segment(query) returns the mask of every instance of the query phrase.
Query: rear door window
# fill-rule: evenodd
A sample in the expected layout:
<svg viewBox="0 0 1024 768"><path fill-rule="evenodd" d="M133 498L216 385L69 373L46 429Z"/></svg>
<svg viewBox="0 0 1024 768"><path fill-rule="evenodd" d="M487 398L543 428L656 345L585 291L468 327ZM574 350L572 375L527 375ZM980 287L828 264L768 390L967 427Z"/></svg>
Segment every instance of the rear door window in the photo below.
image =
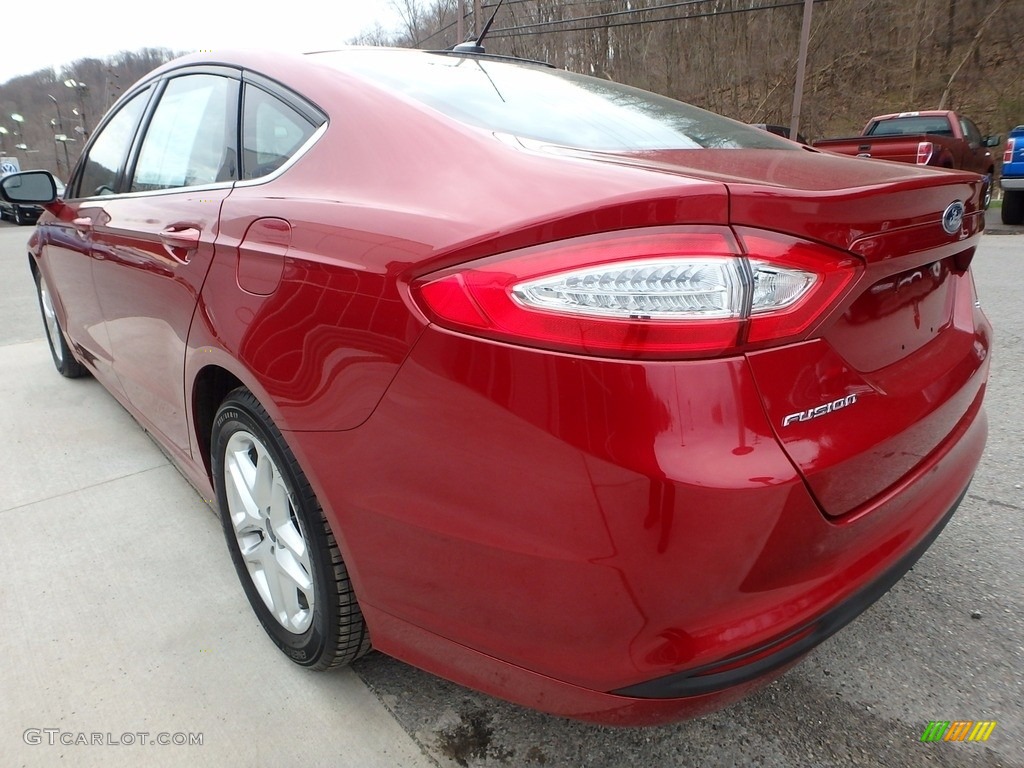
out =
<svg viewBox="0 0 1024 768"><path fill-rule="evenodd" d="M246 84L243 103L242 136L243 151L242 160L242 180L261 178L275 172L297 153L315 132L318 126L283 101L264 90L251 84Z"/></svg>
<svg viewBox="0 0 1024 768"><path fill-rule="evenodd" d="M961 127L964 135L967 139L970 145L975 148L980 146L982 142L982 137L980 132L976 125L970 120L966 118L961 118Z"/></svg>
<svg viewBox="0 0 1024 768"><path fill-rule="evenodd" d="M210 74L195 74L174 78L167 84L150 122L134 170L130 191L143 192L206 185L235 180L237 171L236 130L238 80Z"/></svg>

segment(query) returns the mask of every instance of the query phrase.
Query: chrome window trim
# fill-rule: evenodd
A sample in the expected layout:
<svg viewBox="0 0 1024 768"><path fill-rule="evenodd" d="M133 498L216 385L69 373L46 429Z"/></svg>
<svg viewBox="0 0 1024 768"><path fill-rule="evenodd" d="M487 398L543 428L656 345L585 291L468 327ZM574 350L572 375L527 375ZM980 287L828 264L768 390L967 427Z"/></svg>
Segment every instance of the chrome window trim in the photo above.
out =
<svg viewBox="0 0 1024 768"><path fill-rule="evenodd" d="M211 74L231 78L241 83L238 93L239 121L241 117L242 90L246 84L261 88L312 122L319 117L322 121L320 125L289 159L273 172L255 179L225 181L208 184L138 192L129 192L74 198L75 202L85 202L127 199L193 192L213 191L238 186L254 186L275 180L289 169L317 143L326 131L330 121L325 111L289 87L263 75L234 65L222 64L191 64L175 67L138 83L114 105L119 110L122 105L146 89L151 88L150 101L146 106L128 157L133 159L138 151L134 144L139 138L138 132L148 130L149 111L155 108L151 99L162 97L162 87L173 78L194 74ZM81 163L95 138L115 113L108 111L94 130L68 182L76 182Z"/></svg>
<svg viewBox="0 0 1024 768"><path fill-rule="evenodd" d="M235 185L236 181L225 181L210 184L169 188L156 190L122 193L76 198L74 202L83 201L99 201L129 199L158 196L172 194L179 194L183 192L199 192L230 188Z"/></svg>
<svg viewBox="0 0 1024 768"><path fill-rule="evenodd" d="M234 188L255 186L273 181L284 173L316 144L326 131L329 124L329 120L315 130L307 140L288 160L272 173L258 178L242 181L227 181L201 185L179 187L157 190L121 193L110 195L101 195L79 198L75 201L97 201L129 199L177 194L184 192L200 192Z"/></svg>
<svg viewBox="0 0 1024 768"><path fill-rule="evenodd" d="M322 123L287 161L271 173L254 179L240 180L233 183L238 187L248 187L255 186L275 180L290 168L315 145L328 129L329 120Z"/></svg>

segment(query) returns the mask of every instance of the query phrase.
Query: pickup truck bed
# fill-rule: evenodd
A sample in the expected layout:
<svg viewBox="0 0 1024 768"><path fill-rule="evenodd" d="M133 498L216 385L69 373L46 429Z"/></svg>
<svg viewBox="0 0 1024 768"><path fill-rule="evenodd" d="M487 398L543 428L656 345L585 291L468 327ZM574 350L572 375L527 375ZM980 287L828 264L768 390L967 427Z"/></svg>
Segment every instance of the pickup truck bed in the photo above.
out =
<svg viewBox="0 0 1024 768"><path fill-rule="evenodd" d="M820 140L812 144L817 148L848 155L972 171L986 177L990 188L993 180L995 163L990 148L999 145L1000 136L983 136L972 121L951 111L917 111L876 116L871 119L860 136ZM986 191L986 206L991 194ZM1019 142L1024 148L1024 136Z"/></svg>

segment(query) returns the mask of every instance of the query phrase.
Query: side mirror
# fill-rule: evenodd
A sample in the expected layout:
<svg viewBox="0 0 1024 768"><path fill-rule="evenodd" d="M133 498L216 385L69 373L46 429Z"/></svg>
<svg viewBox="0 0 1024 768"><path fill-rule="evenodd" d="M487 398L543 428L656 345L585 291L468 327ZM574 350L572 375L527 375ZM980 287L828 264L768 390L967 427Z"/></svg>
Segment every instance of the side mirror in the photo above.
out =
<svg viewBox="0 0 1024 768"><path fill-rule="evenodd" d="M1000 145L1002 141L1001 135L990 135L983 138L982 142L985 147L996 147Z"/></svg>
<svg viewBox="0 0 1024 768"><path fill-rule="evenodd" d="M11 174L0 178L0 196L6 201L11 203L45 205L54 202L57 198L57 189L54 177L47 171L30 171Z"/></svg>

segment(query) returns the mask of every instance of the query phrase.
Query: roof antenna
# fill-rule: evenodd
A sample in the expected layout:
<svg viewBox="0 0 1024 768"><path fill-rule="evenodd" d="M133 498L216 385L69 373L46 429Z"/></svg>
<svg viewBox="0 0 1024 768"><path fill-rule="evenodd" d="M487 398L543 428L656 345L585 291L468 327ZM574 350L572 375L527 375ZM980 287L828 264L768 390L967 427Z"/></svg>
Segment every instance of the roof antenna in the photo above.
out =
<svg viewBox="0 0 1024 768"><path fill-rule="evenodd" d="M488 33L495 18L504 0L499 0L494 11L481 32L478 38L474 41L468 41L457 44L451 50L458 53L484 54L485 50L482 43Z"/></svg>

